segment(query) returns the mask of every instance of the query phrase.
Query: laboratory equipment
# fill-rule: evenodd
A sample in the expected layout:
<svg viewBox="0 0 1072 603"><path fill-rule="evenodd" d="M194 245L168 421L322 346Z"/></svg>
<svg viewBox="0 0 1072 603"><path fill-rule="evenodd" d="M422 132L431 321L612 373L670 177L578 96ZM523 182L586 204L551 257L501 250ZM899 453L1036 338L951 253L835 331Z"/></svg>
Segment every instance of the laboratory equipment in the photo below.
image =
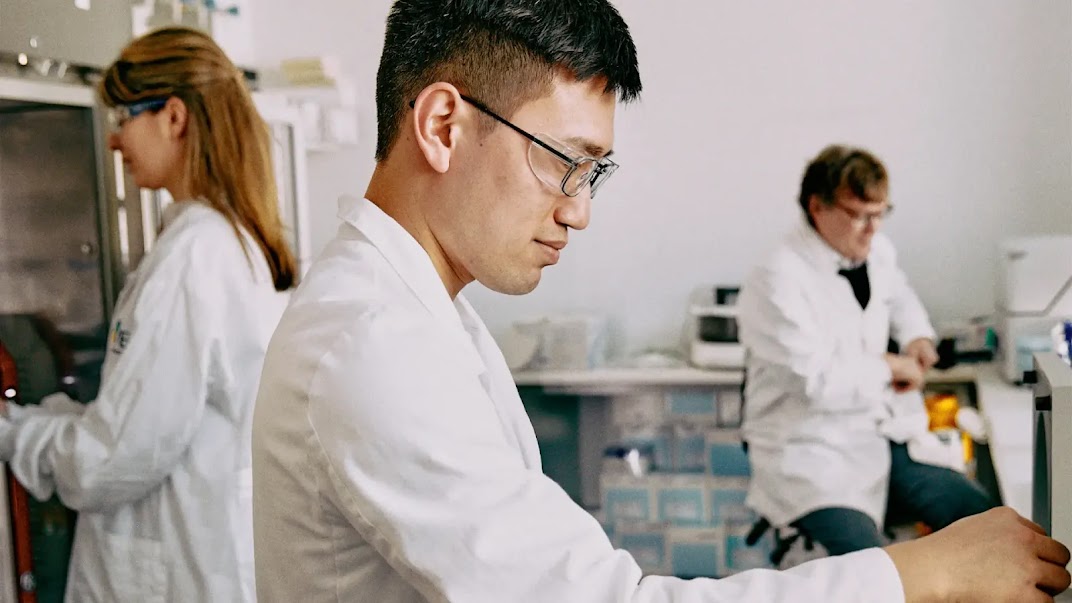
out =
<svg viewBox="0 0 1072 603"><path fill-rule="evenodd" d="M509 366L515 370L587 370L604 366L608 359L608 321L605 316L593 314L563 314L544 316L532 319L517 321L512 325L513 332L505 337Z"/></svg>
<svg viewBox="0 0 1072 603"><path fill-rule="evenodd" d="M692 365L702 368L744 369L745 351L738 338L737 311L736 303L739 287L717 286L697 288L691 296L689 310L689 358Z"/></svg>
<svg viewBox="0 0 1072 603"><path fill-rule="evenodd" d="M1034 381L1033 466L1032 501L1032 520L1044 528L1049 535L1063 543L1072 542L1072 455L1072 368L1052 352L1035 355L1034 361L1035 373L1028 375L1028 382Z"/></svg>
<svg viewBox="0 0 1072 603"><path fill-rule="evenodd" d="M1049 334L1054 325L1064 320L1072 319L1072 236L1055 236L1016 237L1001 243L996 295L998 320L998 339L1002 373L1009 382L1020 382L1024 371L1031 369L1032 355L1050 350L1053 344Z"/></svg>

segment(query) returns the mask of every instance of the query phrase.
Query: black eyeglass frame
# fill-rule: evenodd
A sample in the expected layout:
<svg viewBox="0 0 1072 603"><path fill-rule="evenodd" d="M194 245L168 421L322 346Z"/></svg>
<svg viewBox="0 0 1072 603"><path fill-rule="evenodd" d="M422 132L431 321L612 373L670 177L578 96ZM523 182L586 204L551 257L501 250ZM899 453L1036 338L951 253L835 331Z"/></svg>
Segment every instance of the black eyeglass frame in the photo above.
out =
<svg viewBox="0 0 1072 603"><path fill-rule="evenodd" d="M561 180L559 187L563 194L569 197L576 197L587 185L591 187L591 198L595 198L597 190L620 166L615 162L606 157L599 158L587 156L578 153L578 159L571 157L535 135L514 124L496 113L481 102L462 93L460 97L483 113L503 124L549 153L568 166L568 170ZM593 167L590 174L583 174L579 185L575 187L567 186L572 176L587 162L593 162ZM553 141L567 149L573 150L567 145L557 141ZM410 109L414 108L415 100L409 102Z"/></svg>

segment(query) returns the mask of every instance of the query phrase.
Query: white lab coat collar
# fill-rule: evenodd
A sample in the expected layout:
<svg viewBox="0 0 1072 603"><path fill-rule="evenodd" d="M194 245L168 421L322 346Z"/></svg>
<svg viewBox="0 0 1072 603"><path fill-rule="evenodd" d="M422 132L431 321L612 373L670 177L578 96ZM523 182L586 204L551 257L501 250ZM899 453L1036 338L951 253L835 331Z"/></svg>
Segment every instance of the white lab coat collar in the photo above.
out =
<svg viewBox="0 0 1072 603"><path fill-rule="evenodd" d="M833 248L829 244L806 219L802 219L792 236L800 243L803 252L818 266L830 266L830 273L835 274L842 269L849 269L857 267L863 263L854 261L843 256Z"/></svg>
<svg viewBox="0 0 1072 603"><path fill-rule="evenodd" d="M188 209L196 205L203 205L207 207L207 203L200 199L187 199L189 200L175 201L169 204L162 210L161 217L161 231L170 226Z"/></svg>
<svg viewBox="0 0 1072 603"><path fill-rule="evenodd" d="M374 245L418 299L438 322L459 327L459 334L468 340L469 347L474 353L470 355L474 370L478 374L488 372L484 337L486 329L473 308L460 293L455 301L451 299L426 250L398 222L369 200L343 196L339 202L338 217L355 228Z"/></svg>
<svg viewBox="0 0 1072 603"><path fill-rule="evenodd" d="M339 202L338 217L358 230L375 246L426 308L438 319L455 324L462 324L458 308L450 297L426 250L398 222L369 200L343 196Z"/></svg>

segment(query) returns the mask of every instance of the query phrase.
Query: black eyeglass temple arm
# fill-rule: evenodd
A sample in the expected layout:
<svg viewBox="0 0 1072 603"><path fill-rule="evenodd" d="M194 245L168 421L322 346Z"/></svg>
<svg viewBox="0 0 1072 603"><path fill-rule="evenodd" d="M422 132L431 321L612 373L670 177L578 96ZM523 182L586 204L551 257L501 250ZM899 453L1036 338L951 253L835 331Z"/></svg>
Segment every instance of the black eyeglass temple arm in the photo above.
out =
<svg viewBox="0 0 1072 603"><path fill-rule="evenodd" d="M527 139L545 149L570 165L575 165L575 162L565 154L550 146L529 133L500 116L478 101L465 95L460 95L462 99L471 104L479 110L504 125L510 128ZM408 102L411 109L415 107L415 99Z"/></svg>

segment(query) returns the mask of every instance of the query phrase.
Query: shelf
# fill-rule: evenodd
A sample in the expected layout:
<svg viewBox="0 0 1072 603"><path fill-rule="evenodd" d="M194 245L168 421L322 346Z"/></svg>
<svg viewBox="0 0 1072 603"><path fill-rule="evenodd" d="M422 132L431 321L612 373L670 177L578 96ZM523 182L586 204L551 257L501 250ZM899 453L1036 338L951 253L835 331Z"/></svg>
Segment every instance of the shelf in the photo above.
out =
<svg viewBox="0 0 1072 603"><path fill-rule="evenodd" d="M604 368L589 370L547 370L514 372L514 379L517 386L541 386L548 389L581 393L615 392L644 387L682 386L686 387L707 386L740 386L744 373L739 370L707 370L690 367L668 368L624 368Z"/></svg>
<svg viewBox="0 0 1072 603"><path fill-rule="evenodd" d="M689 367L663 368L643 368L618 367L614 368L520 371L513 373L516 386L537 386L561 388L586 388L596 386L727 386L741 385L744 371L730 369L720 370ZM927 384L946 384L971 383L975 381L980 370L978 365L960 365L947 370L932 370L927 373Z"/></svg>

